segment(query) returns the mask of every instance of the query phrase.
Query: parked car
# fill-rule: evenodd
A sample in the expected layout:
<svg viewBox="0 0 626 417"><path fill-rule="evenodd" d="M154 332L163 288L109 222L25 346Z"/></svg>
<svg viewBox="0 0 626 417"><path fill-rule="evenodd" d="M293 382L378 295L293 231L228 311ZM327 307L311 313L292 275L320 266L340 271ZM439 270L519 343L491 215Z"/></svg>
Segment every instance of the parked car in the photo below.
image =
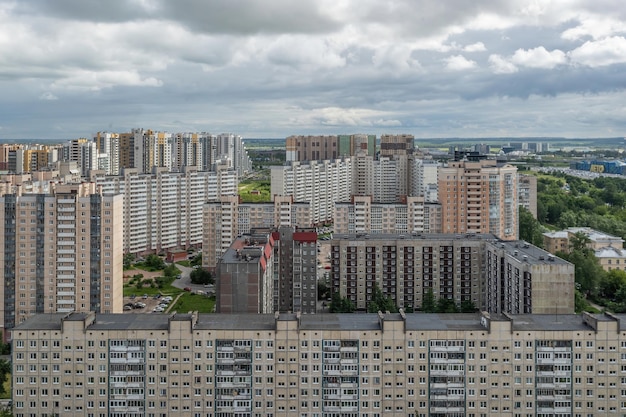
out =
<svg viewBox="0 0 626 417"><path fill-rule="evenodd" d="M124 308L124 310L128 311L129 310L133 310L133 306L125 305Z"/></svg>
<svg viewBox="0 0 626 417"><path fill-rule="evenodd" d="M136 298L136 295L134 294L133 293L130 297L131 300Z"/></svg>
<svg viewBox="0 0 626 417"><path fill-rule="evenodd" d="M143 299L147 299L148 297L147 293L146 295L145 293L143 296Z"/></svg>
<svg viewBox="0 0 626 417"><path fill-rule="evenodd" d="M154 300L161 298L161 294L157 294L155 295L154 295L153 299L156 299Z"/></svg>
<svg viewBox="0 0 626 417"><path fill-rule="evenodd" d="M134 308L142 308L146 307L146 304L144 303L138 302L134 304Z"/></svg>
<svg viewBox="0 0 626 417"><path fill-rule="evenodd" d="M193 290L189 287L185 287L184 290L185 291L190 292Z"/></svg>

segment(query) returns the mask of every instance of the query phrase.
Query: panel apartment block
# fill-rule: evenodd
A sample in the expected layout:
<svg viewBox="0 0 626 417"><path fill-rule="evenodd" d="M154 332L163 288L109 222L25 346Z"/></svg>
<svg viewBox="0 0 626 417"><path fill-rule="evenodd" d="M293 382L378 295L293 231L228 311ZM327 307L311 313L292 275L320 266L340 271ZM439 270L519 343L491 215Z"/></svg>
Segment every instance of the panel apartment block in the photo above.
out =
<svg viewBox="0 0 626 417"><path fill-rule="evenodd" d="M213 271L218 260L226 251L237 236L247 233L256 228L277 228L281 226L298 227L309 227L313 224L309 203L295 203L292 197L284 197L274 196L274 203L240 203L238 196L224 196L214 201L210 201L205 204L203 210L203 267Z"/></svg>
<svg viewBox="0 0 626 417"><path fill-rule="evenodd" d="M404 202L390 203L375 203L371 196L353 196L350 202L335 202L335 212L334 233L346 234L362 233L371 234L404 234L417 232L430 233L441 233L441 205L432 203L425 203L423 197L406 197Z"/></svg>
<svg viewBox="0 0 626 417"><path fill-rule="evenodd" d="M421 308L425 295L431 291L435 297L453 300L458 307L466 301L485 311L499 313L565 314L574 312L574 270L573 265L525 242L496 240L492 235L411 234L407 235L385 234L335 234L331 244L331 291L350 299L357 309L366 310L373 296L375 284L400 307L409 310ZM562 294L556 299L553 294Z"/></svg>
<svg viewBox="0 0 626 417"><path fill-rule="evenodd" d="M122 311L122 224L121 220L122 196L96 194L93 184L57 185L53 194L27 194L23 195L7 194L0 198L0 222L3 226L3 231L0 235L0 261L3 266L0 272L1 291L0 296L0 323L5 330L12 328L35 314L56 312L91 311L116 313Z"/></svg>
<svg viewBox="0 0 626 417"><path fill-rule="evenodd" d="M522 417L539 416L582 417L626 414L625 368L623 364L626 353L626 315L568 315L399 314L256 315L175 314L121 315L86 313L37 315L13 329L12 372L13 415L17 417L57 415L83 417L125 416L238 417L333 417L339 415L353 417L478 417L499 416Z"/></svg>
<svg viewBox="0 0 626 417"><path fill-rule="evenodd" d="M201 213L206 200L215 200L224 195L237 195L237 176L235 171L221 168L213 172L203 172L189 166L179 173L172 173L163 168L157 169L151 174L141 174L135 169L124 169L121 176L107 176L100 172L92 172L91 179L106 193L122 194L124 201L123 213L124 235L124 249L126 253L140 254L163 251L168 249L201 245L203 237Z"/></svg>
<svg viewBox="0 0 626 417"><path fill-rule="evenodd" d="M298 162L291 162L288 166L271 166L271 196L291 196L294 202L305 202L310 204L313 224L319 224L332 221L334 213L334 202L339 201L349 201L352 191L352 162L350 158L336 160L312 161L305 164Z"/></svg>

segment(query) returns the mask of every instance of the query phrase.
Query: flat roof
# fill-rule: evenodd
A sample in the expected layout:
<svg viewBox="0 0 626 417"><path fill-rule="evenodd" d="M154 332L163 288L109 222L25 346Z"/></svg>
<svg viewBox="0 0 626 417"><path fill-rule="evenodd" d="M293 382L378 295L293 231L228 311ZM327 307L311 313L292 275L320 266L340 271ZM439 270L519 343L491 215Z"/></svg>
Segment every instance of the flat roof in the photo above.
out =
<svg viewBox="0 0 626 417"><path fill-rule="evenodd" d="M88 330L168 330L170 321L191 321L194 316L190 313L179 313L175 314L96 314L94 322L88 326ZM583 331L592 330L590 326L584 323L581 315L572 314L513 315L509 316L490 314L491 323L502 321L512 321L512 331ZM481 313L459 313L443 314L407 313L405 324L406 331L439 331L455 330L464 331L479 330L488 331L483 325ZM379 315L370 313L352 313L350 314L328 314L300 315L299 330L339 330L348 331L353 330L374 331L381 330ZM193 330L275 330L277 317L273 314L199 314ZM55 313L36 315L15 327L12 331L29 330L61 330L62 321L81 321L86 319L90 313ZM277 321L288 321L298 319L295 313L280 313ZM401 314L397 313L382 314L386 321L403 321ZM626 330L626 314L614 315L620 324L620 330ZM613 321L613 317L602 314L595 314L591 316L600 321Z"/></svg>

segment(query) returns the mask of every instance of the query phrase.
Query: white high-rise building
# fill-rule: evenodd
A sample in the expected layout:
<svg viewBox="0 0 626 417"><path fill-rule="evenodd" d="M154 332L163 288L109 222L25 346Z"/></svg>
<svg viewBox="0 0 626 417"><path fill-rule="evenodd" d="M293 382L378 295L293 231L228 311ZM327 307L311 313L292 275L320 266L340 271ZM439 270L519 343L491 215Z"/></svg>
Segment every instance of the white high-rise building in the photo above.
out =
<svg viewBox="0 0 626 417"><path fill-rule="evenodd" d="M136 169L124 169L121 176L106 176L101 173L92 173L92 180L106 192L123 194L124 198L124 251L137 254L161 251L181 247L198 246L202 244L202 207L207 200L215 200L223 196L237 196L237 174L232 170L221 169L216 172L204 172L188 166L179 173L172 173L163 168L155 168L153 174L142 174Z"/></svg>

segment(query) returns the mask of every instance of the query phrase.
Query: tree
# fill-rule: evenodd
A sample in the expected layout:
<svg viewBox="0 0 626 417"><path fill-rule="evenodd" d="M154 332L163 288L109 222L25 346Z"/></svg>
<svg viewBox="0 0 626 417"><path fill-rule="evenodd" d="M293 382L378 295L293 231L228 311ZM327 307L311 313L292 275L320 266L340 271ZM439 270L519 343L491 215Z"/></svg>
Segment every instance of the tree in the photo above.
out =
<svg viewBox="0 0 626 417"><path fill-rule="evenodd" d="M389 296L385 296L380 288L375 283L372 300L368 304L368 312L374 313L380 311L385 312L387 311L395 313L399 310L393 301Z"/></svg>
<svg viewBox="0 0 626 417"><path fill-rule="evenodd" d="M426 294L424 294L422 306L422 311L426 313L432 313L436 312L436 303L434 295L434 294L432 290L430 288Z"/></svg>
<svg viewBox="0 0 626 417"><path fill-rule="evenodd" d="M123 269L129 269L132 267L132 263L135 261L135 255L131 253L125 253L123 257Z"/></svg>
<svg viewBox="0 0 626 417"><path fill-rule="evenodd" d="M165 265L163 259L155 254L150 254L146 259L144 263L147 267L152 269L155 270L160 270L164 269Z"/></svg>
<svg viewBox="0 0 626 417"><path fill-rule="evenodd" d="M575 270L575 281L579 290L586 296L597 296L598 283L602 281L606 273L601 266L593 251L588 245L590 241L588 236L581 232L577 232L570 239L570 253L558 252L556 255L574 264Z"/></svg>
<svg viewBox="0 0 626 417"><path fill-rule="evenodd" d="M214 279L211 273L205 269L199 268L195 268L190 274L190 279L193 284L214 284Z"/></svg>
<svg viewBox="0 0 626 417"><path fill-rule="evenodd" d="M329 313L349 313L354 312L355 308L354 304L352 302L349 298L345 297L341 297L339 293L335 292L332 296L331 302L329 306Z"/></svg>
<svg viewBox="0 0 626 417"><path fill-rule="evenodd" d="M460 311L463 313L470 313L478 311L473 301L469 300L465 300L461 302Z"/></svg>
<svg viewBox="0 0 626 417"><path fill-rule="evenodd" d="M330 290L329 288L324 281L321 280L317 282L318 300L324 300L328 298L328 295Z"/></svg>
<svg viewBox="0 0 626 417"><path fill-rule="evenodd" d="M543 246L543 228L537 219L535 219L530 211L519 205L519 238L536 246L541 247Z"/></svg>
<svg viewBox="0 0 626 417"><path fill-rule="evenodd" d="M440 297L437 301L437 305L436 310L439 313L457 313L458 309L453 299L449 299L444 297Z"/></svg>
<svg viewBox="0 0 626 417"><path fill-rule="evenodd" d="M0 394L5 394L6 392L5 387L5 383L7 380L7 375L9 375L11 371L11 365L7 360L1 359L0 360Z"/></svg>
<svg viewBox="0 0 626 417"><path fill-rule="evenodd" d="M180 270L173 264L169 264L164 270L164 276L167 277L173 277L179 274L180 272Z"/></svg>

